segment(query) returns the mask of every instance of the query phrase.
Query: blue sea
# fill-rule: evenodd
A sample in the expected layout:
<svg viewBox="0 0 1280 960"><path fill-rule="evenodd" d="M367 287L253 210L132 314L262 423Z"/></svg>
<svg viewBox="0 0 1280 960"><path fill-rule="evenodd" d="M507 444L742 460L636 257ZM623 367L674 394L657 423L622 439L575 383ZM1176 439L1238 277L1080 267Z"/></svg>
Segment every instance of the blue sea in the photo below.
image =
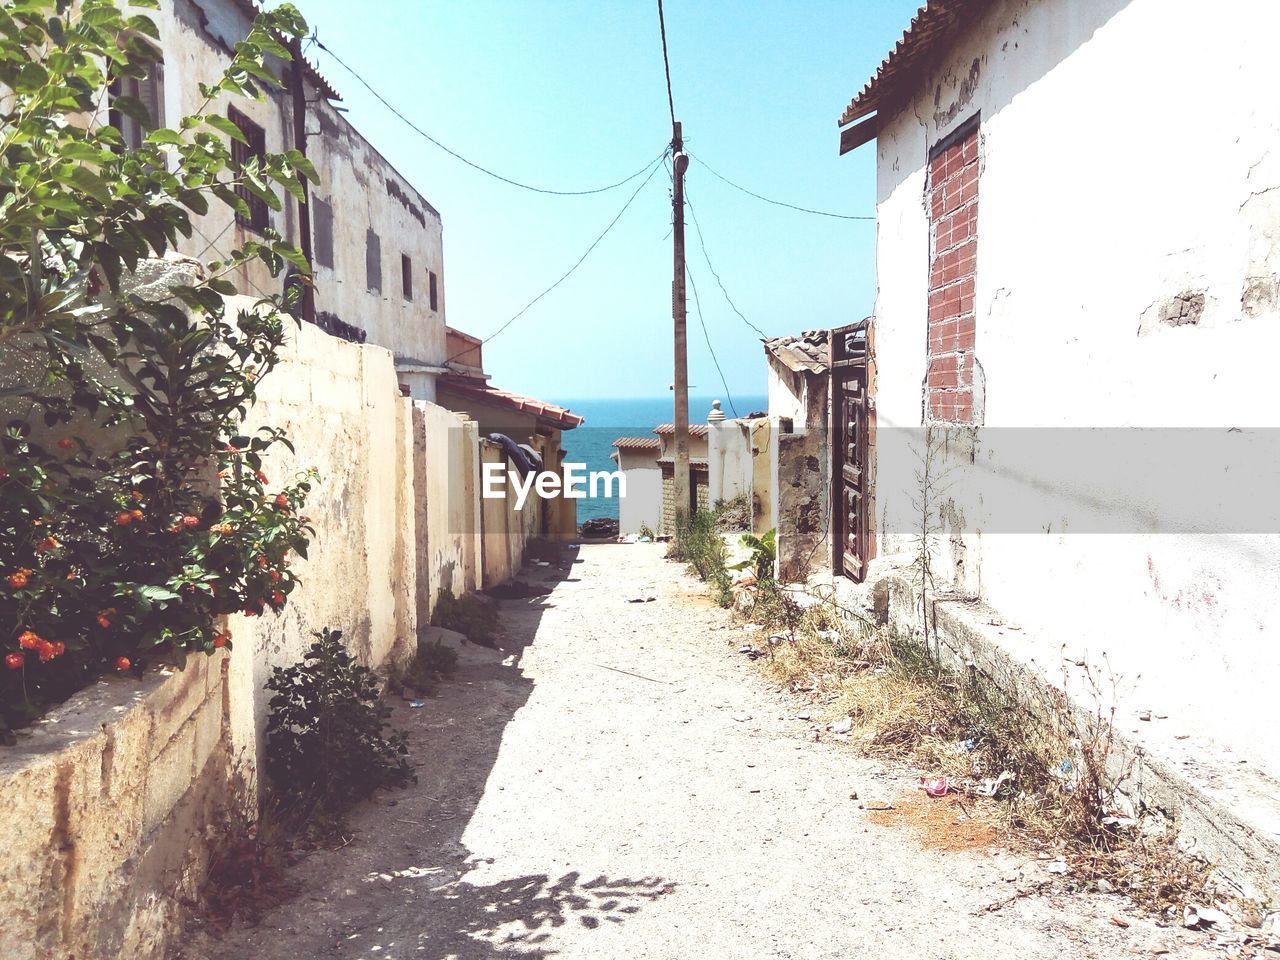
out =
<svg viewBox="0 0 1280 960"><path fill-rule="evenodd" d="M615 471L616 465L610 458L614 450L612 441L625 436L653 436L653 427L673 421L673 398L669 393L666 397L621 399L558 398L553 401L586 418L583 425L562 435L567 462L584 463L588 471ZM579 522L598 517L618 518L618 500L614 498L588 497L578 501L577 515ZM732 409L726 398L720 397L725 417L734 417L734 408L740 416L767 408L764 395L734 395ZM690 424L705 423L715 396L690 396Z"/></svg>

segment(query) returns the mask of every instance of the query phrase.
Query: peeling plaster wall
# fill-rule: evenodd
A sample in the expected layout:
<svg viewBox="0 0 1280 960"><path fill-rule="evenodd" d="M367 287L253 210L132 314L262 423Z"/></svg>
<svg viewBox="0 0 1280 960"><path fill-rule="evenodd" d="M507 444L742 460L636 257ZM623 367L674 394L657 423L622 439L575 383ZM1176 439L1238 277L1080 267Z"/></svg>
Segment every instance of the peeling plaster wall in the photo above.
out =
<svg viewBox="0 0 1280 960"><path fill-rule="evenodd" d="M976 353L986 384L974 419L990 428L1081 426L1272 426L1280 415L1270 397L1280 342L1280 116L1275 106L1272 39L1280 28L1280 7L1243 0L1227 0L1208 16L1199 4L1152 0L1002 0L948 51L903 109L884 119L878 142L878 276L875 403L879 431L920 425L925 368L929 248L926 169L929 149L979 110L981 163L976 285ZM981 503L952 503L937 542L937 569L963 593L978 594L1038 637L1037 660L1055 670L1062 644L1097 661L1104 651L1130 688L1125 702L1153 708L1280 770L1280 742L1261 735L1280 659L1280 594L1268 587L1280 578L1280 539L1270 536L1082 535L1057 527L1040 535L981 534ZM877 521L915 496L915 489L889 487L881 470ZM1113 493L1100 507L1140 516L1147 505L1139 495ZM1059 476L1038 476L1047 496L1070 500L1084 491ZM881 552L906 549L907 538L882 532Z"/></svg>
<svg viewBox="0 0 1280 960"><path fill-rule="evenodd" d="M231 773L229 654L193 657L186 671L157 671L141 682L106 677L53 711L46 722L22 735L18 745L0 750L0 801L7 813L0 825L5 867L0 878L0 905L6 920L0 927L0 955L7 960L47 960L54 957L99 960L121 957L161 960L174 940L186 901L196 896L213 848L213 829L245 807L250 795Z"/></svg>
<svg viewBox="0 0 1280 960"><path fill-rule="evenodd" d="M331 104L308 84L307 151L321 179L311 187L313 238L316 231L315 200L332 205L333 267L314 263L317 319L333 329L363 330L367 341L390 349L398 358L422 366L439 366L445 359L445 302L441 216ZM173 127L182 116L199 111L203 103L198 84L214 80L228 64L231 45L245 37L252 23L242 6L229 0L162 0L162 9L152 15L159 28L164 59L165 123ZM178 245L179 252L205 260L224 257L258 235L236 223L232 209L213 199L208 215L191 217L198 231ZM270 91L262 102L224 99L215 105L223 114L230 103L264 129L267 152L278 152L295 147L292 103L288 90ZM272 278L264 265L253 263L239 269L233 277L245 295L277 294L283 291L283 277ZM283 210L270 212L271 225L292 243L301 247L297 203L285 194ZM371 229L381 239L381 291L366 289L366 232ZM435 400L433 375L411 372L402 376L415 399ZM413 266L412 301L401 295L401 253L410 256ZM428 270L437 276L437 310L430 309Z"/></svg>
<svg viewBox="0 0 1280 960"><path fill-rule="evenodd" d="M515 495L511 485L506 485L506 498L484 498L480 500L483 520L482 585L486 588L498 584L514 576L522 566L528 541L537 535L538 497L530 495L521 510L515 510ZM481 463L506 464L500 445L483 439L480 443Z"/></svg>

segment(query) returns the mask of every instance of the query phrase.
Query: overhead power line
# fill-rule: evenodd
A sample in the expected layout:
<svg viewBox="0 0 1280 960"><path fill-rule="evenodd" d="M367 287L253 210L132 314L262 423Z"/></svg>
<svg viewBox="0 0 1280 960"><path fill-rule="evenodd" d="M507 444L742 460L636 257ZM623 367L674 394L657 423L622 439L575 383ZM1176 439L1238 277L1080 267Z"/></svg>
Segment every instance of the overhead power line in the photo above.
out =
<svg viewBox="0 0 1280 960"><path fill-rule="evenodd" d="M756 332L763 339L768 339L768 335L748 319L736 305L730 296L720 276L711 263L695 209L687 193L685 194L685 200L693 220L700 247L709 269L719 286L726 301L730 307L746 325Z"/></svg>
<svg viewBox="0 0 1280 960"><path fill-rule="evenodd" d="M860 221L873 221L877 218L873 216L850 215L819 210L800 206L764 196L738 184L719 173L699 157L689 153L692 158L716 177L730 186L750 196L767 203L805 213L837 219Z"/></svg>
<svg viewBox="0 0 1280 960"><path fill-rule="evenodd" d="M656 158L634 173L621 180L606 186L580 190L561 190L539 187L504 176L464 156L446 145L418 126L377 91L358 73L321 41L313 35L310 39L363 86L377 100L414 132L446 153L468 166L486 175L509 185L537 193L558 196L584 196L602 193L621 187L648 172Z"/></svg>
<svg viewBox="0 0 1280 960"><path fill-rule="evenodd" d="M553 283L532 299L519 311L492 333L480 342L485 345L502 333L536 304L555 289L577 270L619 221L636 198L662 166L662 161L665 156L665 152L649 164L648 175L630 196L621 209L572 266ZM469 348L447 358L446 364L469 352Z"/></svg>
<svg viewBox="0 0 1280 960"><path fill-rule="evenodd" d="M725 395L733 415L737 419L738 413L716 354L702 313L698 294L692 271L686 271L694 297L696 310L706 343L712 359L721 380Z"/></svg>
<svg viewBox="0 0 1280 960"><path fill-rule="evenodd" d="M662 0L657 0L658 11L667 93L672 124L674 129L676 121L671 81L671 76L663 6Z"/></svg>

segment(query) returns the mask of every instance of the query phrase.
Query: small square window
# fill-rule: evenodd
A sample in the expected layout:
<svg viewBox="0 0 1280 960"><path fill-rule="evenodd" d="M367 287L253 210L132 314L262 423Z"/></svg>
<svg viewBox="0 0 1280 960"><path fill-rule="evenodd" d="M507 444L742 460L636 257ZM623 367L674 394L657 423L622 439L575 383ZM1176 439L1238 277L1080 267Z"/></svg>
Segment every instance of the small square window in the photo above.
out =
<svg viewBox="0 0 1280 960"><path fill-rule="evenodd" d="M403 253L401 257L402 277L402 293L405 301L413 301L413 289L412 285L413 277L413 267L411 258Z"/></svg>
<svg viewBox="0 0 1280 960"><path fill-rule="evenodd" d="M231 143L231 155L236 172L252 165L260 168L266 154L264 129L235 108L228 107L227 118L238 127L244 135L247 144L234 139ZM237 212L236 222L260 234L270 225L270 212L266 201L257 196L246 186L237 186L234 191L248 205L248 215Z"/></svg>
<svg viewBox="0 0 1280 960"><path fill-rule="evenodd" d="M437 275L432 271L428 271L429 291L429 302L431 311L438 311L438 302Z"/></svg>

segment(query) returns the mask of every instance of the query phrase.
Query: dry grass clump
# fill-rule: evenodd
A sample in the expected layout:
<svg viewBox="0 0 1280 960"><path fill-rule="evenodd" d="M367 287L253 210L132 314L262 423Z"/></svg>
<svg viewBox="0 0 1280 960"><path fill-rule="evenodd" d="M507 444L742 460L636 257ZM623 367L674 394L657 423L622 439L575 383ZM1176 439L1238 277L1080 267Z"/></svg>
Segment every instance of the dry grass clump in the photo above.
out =
<svg viewBox="0 0 1280 960"><path fill-rule="evenodd" d="M946 816L930 820L930 835L961 829L986 838L991 831L1065 855L1078 879L1106 881L1144 907L1159 912L1203 894L1209 867L1178 852L1170 835L1155 835L1116 810L1117 789L1131 772L1120 763L1106 679L1085 667L1086 682L1095 702L1091 710L1081 711L1059 690L1050 687L1008 694L975 670L962 673L943 664L922 642L882 628L848 625L830 603L801 607L790 593L781 598L763 594L741 612L771 632L768 658L760 661L765 673L785 688L812 695L835 718L850 718L849 741L869 755L910 763L947 780L964 800L962 817L940 806ZM908 805L920 815L920 804Z"/></svg>

